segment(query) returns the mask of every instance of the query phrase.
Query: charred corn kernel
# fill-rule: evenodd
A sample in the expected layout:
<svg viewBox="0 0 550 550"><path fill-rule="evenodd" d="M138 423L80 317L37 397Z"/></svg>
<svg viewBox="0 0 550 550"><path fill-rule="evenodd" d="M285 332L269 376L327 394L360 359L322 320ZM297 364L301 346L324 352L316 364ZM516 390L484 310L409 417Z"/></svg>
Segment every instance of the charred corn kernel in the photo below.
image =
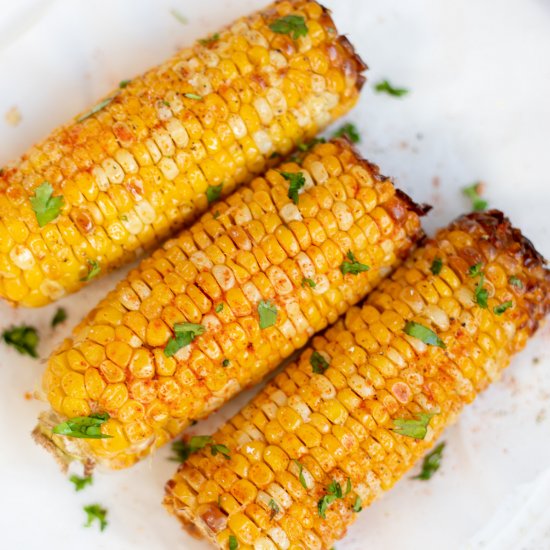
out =
<svg viewBox="0 0 550 550"><path fill-rule="evenodd" d="M267 524L255 516L248 516L256 528L246 525L246 543L258 547L329 549L344 534L357 515L352 510L357 497L364 508L402 477L432 444L458 412L506 367L512 355L523 347L550 308L550 271L544 267L544 260L499 211L463 216L429 240L372 292L361 307L354 307L322 336L314 337L310 350L306 350L244 408L249 418L261 411L278 420L277 441L270 441L261 460L256 461L247 478L247 491L253 493L248 484L274 495L266 484L271 470L284 492L279 511ZM466 275L473 254L490 269L497 286L497 304L512 296L515 306L500 315L471 303L466 312L472 317L470 330L465 330L459 316L440 322L440 312L433 311L444 298L434 299L431 291L423 292L416 308L407 310L398 323L398 303L422 288L429 289L434 277L430 270L431 258L440 257L445 267L438 276L448 281L463 280L471 291L477 282ZM208 484L190 486L180 470L166 485L165 507L184 523L189 522L220 549L218 530L202 518L196 500L209 491ZM433 412L424 440L397 434L395 420L411 419L421 412ZM432 346L403 332L406 321L419 323L436 334L447 347ZM223 536L241 536L243 519L240 510L219 509L225 529ZM348 478L352 489L327 507L325 520L317 507L332 482L338 482L345 493ZM221 437L232 453L238 453L246 444L240 442L232 419L212 437ZM196 475L220 466L206 451L194 454ZM330 366L321 375L312 371L312 350L322 354ZM308 404L300 422L289 421L289 411L296 402ZM511 275L527 282L519 294L505 283ZM255 444L268 443L268 424L261 430ZM285 440L296 435L303 443L298 449L284 444ZM497 348L491 334L505 333ZM449 284L453 296L461 291L460 285ZM245 479L236 477L229 491Z"/></svg>
<svg viewBox="0 0 550 550"><path fill-rule="evenodd" d="M345 38L338 35L328 12L307 0L294 0L281 4L277 3L238 21L219 33L219 39L207 47L198 43L108 95L97 112L85 113L29 150L23 158L7 165L0 173L1 222L0 229L0 296L17 305L41 306L81 288L90 261L97 262L103 274L135 258L140 251L164 240L172 229L181 227L206 209L208 186L223 185L223 197L264 170L272 156L288 154L298 143L305 141L353 107L365 78L361 74L366 67ZM53 196L65 199L57 217L40 228L30 202L37 188L46 181L53 187ZM268 26L285 12L303 15L309 33L295 42L288 36L275 33ZM282 254L279 246L270 252Z"/></svg>
<svg viewBox="0 0 550 550"><path fill-rule="evenodd" d="M53 356L44 382L48 392L55 389L50 373L67 380L60 386L65 395L85 400L91 410L105 409L113 419L120 421L127 436L109 456L94 457L83 438L77 444L81 454L73 448L75 442L56 437L59 445L71 444L70 456L96 460L111 468L124 467L153 451L167 437L174 437L193 420L207 415L243 388L259 381L285 357L304 345L310 335L322 329L348 307L360 300L397 262L421 235L417 206L399 192L385 193L385 201L377 206L392 220L393 232L384 237L392 245L392 255L369 264L370 270L359 274L341 275L340 266L349 250L348 244L323 247L331 238L324 232L317 237L318 247L311 238L287 246L288 252L274 238L284 223L278 212L293 201L288 197L289 183L274 169L216 205L215 209L145 260L122 281L75 330L73 339ZM297 432L283 441L285 449L301 449L304 439L318 439L318 434L298 431L312 408L319 413L318 422L313 424L324 437L331 422L345 423L349 413L337 399L337 388L325 377L318 375L309 393L301 395L301 402L281 409L276 415L254 416L246 429L254 440L256 430L265 430L270 444L278 444L286 432ZM328 154L342 165L341 176L351 177L355 183L341 187L337 202L318 192L323 185L304 169L312 185L300 193L298 204L324 200L327 214L358 202L362 183L352 175L358 165L369 171L369 185L376 190L388 183L345 142L338 140L314 147L305 157L323 160ZM164 351L177 323L196 323L204 326L204 333L169 358ZM126 412L121 418L118 412L129 400L142 404L147 412L139 421L150 422L150 431ZM276 449L262 450L274 473L286 468L284 458ZM262 309L267 304L276 310L275 325L262 328ZM304 216L294 224L307 234L315 218ZM253 255L263 248L267 255L256 262L241 261L243 252ZM285 376L284 391L293 392L303 383ZM364 208L348 229L360 231L359 222L370 214ZM325 286L301 286L305 277L317 281L326 276ZM355 378L352 387L362 395L369 391ZM380 323L381 340L391 338L391 332ZM56 392L54 415L64 414ZM298 170L297 164L281 164L281 171ZM47 435L52 416L39 428ZM254 244L246 228L254 226ZM390 315L385 322L393 327L395 321ZM318 410L321 399L332 399ZM341 371L353 369L340 362ZM170 283L178 276L178 289ZM365 250L377 244L365 242ZM361 258L362 249L353 250Z"/></svg>

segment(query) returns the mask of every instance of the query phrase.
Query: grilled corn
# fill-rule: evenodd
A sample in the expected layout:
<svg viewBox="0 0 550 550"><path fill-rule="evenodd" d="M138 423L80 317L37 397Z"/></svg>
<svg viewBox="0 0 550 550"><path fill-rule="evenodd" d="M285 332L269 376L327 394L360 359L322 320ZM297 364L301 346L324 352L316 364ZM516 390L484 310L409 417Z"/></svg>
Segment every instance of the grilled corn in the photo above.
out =
<svg viewBox="0 0 550 550"><path fill-rule="evenodd" d="M181 432L192 420L201 418L262 377L360 299L397 264L421 234L418 207L357 154L345 139L317 145L297 162L285 162L215 206L200 221L155 252L112 291L75 329L72 340L67 340L50 358L42 385L53 410L42 416L36 435L65 462L73 458L115 469L129 466ZM51 433L54 426L65 419L107 412L111 417L101 428L110 439L77 439Z"/></svg>
<svg viewBox="0 0 550 550"><path fill-rule="evenodd" d="M226 194L264 170L272 157L287 153L353 107L364 79L361 74L365 67L347 40L338 35L328 12L315 2L303 0L281 1L238 21L210 39L199 41L191 48L184 49L162 65L129 82L122 81L119 88L73 122L58 129L18 160L0 169L0 296L15 305L42 306L82 287L89 280L135 258L142 249L150 248L205 210L211 197ZM302 23L297 32L280 25L290 15Z"/></svg>
<svg viewBox="0 0 550 550"><path fill-rule="evenodd" d="M466 404L500 375L514 353L521 349L550 308L550 273L530 243L498 211L462 217L413 254L391 277L384 280L361 307L352 307L342 319L323 334L253 400L214 434L212 441L227 448L228 460L208 447L191 455L166 487L165 506L185 524L192 524L219 548L290 549L325 550L344 535L359 511L392 486L417 461Z"/></svg>

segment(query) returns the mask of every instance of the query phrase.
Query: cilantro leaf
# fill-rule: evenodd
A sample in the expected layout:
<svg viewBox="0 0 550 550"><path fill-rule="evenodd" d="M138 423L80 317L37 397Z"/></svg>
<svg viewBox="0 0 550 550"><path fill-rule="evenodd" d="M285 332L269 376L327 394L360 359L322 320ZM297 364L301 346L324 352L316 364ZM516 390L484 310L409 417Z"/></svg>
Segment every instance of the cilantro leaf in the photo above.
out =
<svg viewBox="0 0 550 550"><path fill-rule="evenodd" d="M101 271L101 267L97 261L92 259L87 259L88 267L88 273L79 280L83 282L87 282L99 275Z"/></svg>
<svg viewBox="0 0 550 550"><path fill-rule="evenodd" d="M51 326L54 327L64 322L67 318L67 313L65 309L63 308L58 308L51 322Z"/></svg>
<svg viewBox="0 0 550 550"><path fill-rule="evenodd" d="M370 267L368 265L358 262L351 250L347 254L347 258L351 261L345 261L341 264L340 269L343 275L349 273L355 275L370 270Z"/></svg>
<svg viewBox="0 0 550 550"><path fill-rule="evenodd" d="M131 80L123 80L119 82L119 88L122 89L126 88L131 82Z"/></svg>
<svg viewBox="0 0 550 550"><path fill-rule="evenodd" d="M323 355L317 351L314 351L310 358L310 363L312 367L312 371L318 374L322 374L326 371L329 366L329 362L325 359Z"/></svg>
<svg viewBox="0 0 550 550"><path fill-rule="evenodd" d="M203 46L208 46L218 41L219 41L220 37L219 33L216 33L211 36L205 39L200 39L199 38L198 43Z"/></svg>
<svg viewBox="0 0 550 550"><path fill-rule="evenodd" d="M270 519L272 519L279 513L280 509L276 502L275 502L273 498L269 501L268 505L271 509L270 515Z"/></svg>
<svg viewBox="0 0 550 550"><path fill-rule="evenodd" d="M21 325L3 331L2 338L6 344L15 348L21 355L28 355L34 358L38 358L38 354L36 349L39 342L39 336L36 328L26 325Z"/></svg>
<svg viewBox="0 0 550 550"><path fill-rule="evenodd" d="M307 152L312 149L315 145L322 143L326 143L326 139L321 137L322 138L314 138L307 142L301 142L297 144L297 147L299 151L303 152Z"/></svg>
<svg viewBox="0 0 550 550"><path fill-rule="evenodd" d="M78 438L99 439L112 438L113 436L101 433L101 426L110 419L110 415L105 412L103 413L94 413L88 416L82 417L74 417L56 425L52 430L54 434L62 435L70 437Z"/></svg>
<svg viewBox="0 0 550 550"><path fill-rule="evenodd" d="M220 313L224 308L224 304L222 303L218 303L215 308L215 312L218 313Z"/></svg>
<svg viewBox="0 0 550 550"><path fill-rule="evenodd" d="M193 436L187 441L183 440L179 440L172 443L172 450L175 454L175 456L171 458L171 460L183 463L188 459L190 455L204 448L208 445L212 443L213 440L211 436Z"/></svg>
<svg viewBox="0 0 550 550"><path fill-rule="evenodd" d="M484 274L482 273L474 291L474 300L481 308L486 309L488 308L488 290L483 287L484 281Z"/></svg>
<svg viewBox="0 0 550 550"><path fill-rule="evenodd" d="M332 494L326 494L319 500L317 505L318 509L318 513L321 518L326 519L326 512L329 506L337 499L336 495Z"/></svg>
<svg viewBox="0 0 550 550"><path fill-rule="evenodd" d="M206 329L203 325L184 322L186 323L178 323L174 325L174 330L175 336L169 340L164 350L164 356L171 357L177 353L182 348L187 346L198 336L204 333Z"/></svg>
<svg viewBox="0 0 550 550"><path fill-rule="evenodd" d="M405 88L401 88L395 87L386 79L377 83L374 88L376 92L381 93L386 93L389 95L396 97L401 97L409 93L409 90Z"/></svg>
<svg viewBox="0 0 550 550"><path fill-rule="evenodd" d="M64 196L53 196L53 187L49 182L45 181L34 189L34 196L30 197L30 202L38 223L39 227L43 227L48 223L54 220L60 215L64 202Z"/></svg>
<svg viewBox="0 0 550 550"><path fill-rule="evenodd" d="M94 115L102 110L112 102L117 96L119 92L118 92L113 95L104 99L97 104L88 111L82 115L76 118L76 122L80 123Z"/></svg>
<svg viewBox="0 0 550 550"><path fill-rule="evenodd" d="M441 272L443 264L442 259L438 257L436 257L433 261L431 265L430 270L431 271L433 275L437 275Z"/></svg>
<svg viewBox="0 0 550 550"><path fill-rule="evenodd" d="M298 477L300 482L303 487L303 488L307 490L307 484L305 478L303 474L303 467L299 461L295 459L293 461L299 469L299 473Z"/></svg>
<svg viewBox="0 0 550 550"><path fill-rule="evenodd" d="M433 475L440 467L441 463L443 450L445 446L445 442L442 442L435 447L434 450L424 457L421 472L416 476L412 479L429 480Z"/></svg>
<svg viewBox="0 0 550 550"><path fill-rule="evenodd" d="M316 286L316 284L314 280L310 278L303 278L301 284L302 288L303 288L307 285L311 288L315 288Z"/></svg>
<svg viewBox="0 0 550 550"><path fill-rule="evenodd" d="M524 286L521 280L516 276L510 276L508 280L509 284L519 289L523 289L525 287Z"/></svg>
<svg viewBox="0 0 550 550"><path fill-rule="evenodd" d="M84 510L87 515L87 521L84 527L91 527L93 521L98 520L100 527L100 531L103 531L106 527L108 523L106 520L107 510L97 504L84 506Z"/></svg>
<svg viewBox="0 0 550 550"><path fill-rule="evenodd" d="M340 137L344 136L348 138L351 142L355 144L361 142L361 137L357 128L353 123L346 123L339 128L339 129L334 132L333 137Z"/></svg>
<svg viewBox="0 0 550 550"><path fill-rule="evenodd" d="M473 184L462 189L464 195L470 199L472 203L472 207L474 211L479 212L486 210L488 206L488 202L480 196L481 186L479 182Z"/></svg>
<svg viewBox="0 0 550 550"><path fill-rule="evenodd" d="M195 100L202 100L203 98L203 96L193 93L183 93L184 97Z"/></svg>
<svg viewBox="0 0 550 550"><path fill-rule="evenodd" d="M304 176L301 172L293 173L286 172L280 171L281 176L286 179L289 183L288 197L295 203L293 204L298 204L299 196L299 190L305 185L306 181Z"/></svg>
<svg viewBox="0 0 550 550"><path fill-rule="evenodd" d="M274 32L280 34L286 34L291 36L295 40L302 36L307 36L308 30L304 17L296 15L286 15L272 22L268 27Z"/></svg>
<svg viewBox="0 0 550 550"><path fill-rule="evenodd" d="M220 184L216 186L209 186L206 191L206 194L209 205L210 204L216 201L221 197L223 186L223 184Z"/></svg>
<svg viewBox="0 0 550 550"><path fill-rule="evenodd" d="M326 511L330 505L336 500L345 498L351 490L351 481L349 477L346 486L346 491L343 493L340 483L334 480L328 485L327 490L327 494L322 497L318 502L318 513L321 518L326 519Z"/></svg>
<svg viewBox="0 0 550 550"><path fill-rule="evenodd" d="M362 511L362 499L357 495L354 503L352 509L354 512L358 513Z"/></svg>
<svg viewBox="0 0 550 550"><path fill-rule="evenodd" d="M91 475L83 477L80 477L76 475L71 475L69 479L71 483L73 483L77 492L83 490L87 485L91 485L93 482L93 478Z"/></svg>
<svg viewBox="0 0 550 550"><path fill-rule="evenodd" d="M218 453L228 460L231 458L230 451L228 447L222 444L216 444L212 443L211 446L211 452L212 456L216 456Z"/></svg>
<svg viewBox="0 0 550 550"><path fill-rule="evenodd" d="M502 303L498 305L493 307L493 312L498 316L502 315L505 311L512 307L513 307L513 302L510 300Z"/></svg>
<svg viewBox="0 0 550 550"><path fill-rule="evenodd" d="M427 433L427 428L432 417L439 413L429 413L421 412L416 415L417 419L395 419L393 431L401 435L417 439L424 439Z"/></svg>
<svg viewBox="0 0 550 550"><path fill-rule="evenodd" d="M469 267L468 271L468 275L473 278L482 275L482 266L483 266L482 262L479 262Z"/></svg>
<svg viewBox="0 0 550 550"><path fill-rule="evenodd" d="M230 535L228 539L229 550L236 550L239 548L239 544L236 537L234 535Z"/></svg>
<svg viewBox="0 0 550 550"><path fill-rule="evenodd" d="M264 329L275 325L277 317L277 310L275 306L269 301L261 300L258 305L259 323L260 329Z"/></svg>
<svg viewBox="0 0 550 550"><path fill-rule="evenodd" d="M447 348L445 344L434 331L423 325L412 321L408 321L405 326L404 331L407 335L411 336L420 340L428 345L440 347L444 349Z"/></svg>
<svg viewBox="0 0 550 550"><path fill-rule="evenodd" d="M226 358L222 362L222 366L225 368L229 367L231 362L230 361L230 360Z"/></svg>

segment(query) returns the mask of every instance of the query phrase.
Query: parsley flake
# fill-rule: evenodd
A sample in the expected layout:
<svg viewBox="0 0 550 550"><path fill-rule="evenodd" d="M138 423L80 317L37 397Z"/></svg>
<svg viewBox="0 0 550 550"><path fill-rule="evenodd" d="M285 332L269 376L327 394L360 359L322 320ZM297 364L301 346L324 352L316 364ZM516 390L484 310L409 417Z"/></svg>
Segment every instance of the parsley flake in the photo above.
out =
<svg viewBox="0 0 550 550"><path fill-rule="evenodd" d="M83 490L87 485L91 485L93 482L93 478L90 474L90 476L81 477L76 475L71 475L69 479L70 482L73 483L77 492Z"/></svg>
<svg viewBox="0 0 550 550"><path fill-rule="evenodd" d="M39 341L39 336L36 328L26 325L21 325L3 331L2 338L6 344L15 348L21 355L28 355L34 358L38 358L37 348Z"/></svg>
<svg viewBox="0 0 550 550"><path fill-rule="evenodd" d="M442 259L438 257L436 257L433 261L431 265L430 270L433 275L437 275L441 272L443 264Z"/></svg>
<svg viewBox="0 0 550 550"><path fill-rule="evenodd" d="M482 266L483 266L482 262L479 262L469 267L468 272L469 277L473 278L482 275Z"/></svg>
<svg viewBox="0 0 550 550"><path fill-rule="evenodd" d="M51 326L54 327L64 322L67 318L67 313L65 309L63 308L58 308L51 322Z"/></svg>
<svg viewBox="0 0 550 550"><path fill-rule="evenodd" d="M516 276L510 276L508 280L509 284L519 289L523 289L524 287L523 282Z"/></svg>
<svg viewBox="0 0 550 550"><path fill-rule="evenodd" d="M327 494L322 497L318 502L318 513L321 518L326 519L326 512L328 508L335 500L344 498L351 490L351 481L348 477L346 491L347 492L343 493L340 484L334 480L331 482L327 488Z"/></svg>
<svg viewBox="0 0 550 550"><path fill-rule="evenodd" d="M462 190L464 195L470 199L472 203L472 207L475 212L480 212L486 210L488 206L488 202L480 196L481 189L481 185L478 181L470 186L464 187Z"/></svg>
<svg viewBox="0 0 550 550"><path fill-rule="evenodd" d="M101 426L110 419L110 415L106 412L102 413L94 413L88 416L82 417L74 417L56 425L52 430L54 434L77 438L98 439L112 438L113 436L101 433Z"/></svg>
<svg viewBox="0 0 550 550"><path fill-rule="evenodd" d="M97 504L84 506L84 510L87 515L87 521L84 526L87 527L91 527L93 521L98 520L100 527L100 531L104 530L108 524L106 520L107 510Z"/></svg>
<svg viewBox="0 0 550 550"><path fill-rule="evenodd" d="M170 338L164 350L164 356L171 357L177 353L180 349L189 345L198 336L204 333L206 329L203 325L192 323L178 323L174 325L174 337Z"/></svg>
<svg viewBox="0 0 550 550"><path fill-rule="evenodd" d="M484 281L484 274L482 273L474 291L474 300L481 308L486 309L488 308L488 290L483 287Z"/></svg>
<svg viewBox="0 0 550 550"><path fill-rule="evenodd" d="M302 36L307 36L308 30L304 17L297 15L286 15L276 20L269 25L269 28L274 32L280 34L286 34L291 36L295 40Z"/></svg>
<svg viewBox="0 0 550 550"><path fill-rule="evenodd" d="M193 436L187 441L179 440L172 443L172 451L176 454L171 459L171 460L183 463L188 459L190 455L204 448L208 445L212 443L213 440L211 436Z"/></svg>
<svg viewBox="0 0 550 550"><path fill-rule="evenodd" d="M53 196L53 187L49 182L45 181L34 190L34 195L30 198L30 202L38 223L39 227L43 227L50 222L54 220L60 215L64 202L64 196Z"/></svg>
<svg viewBox="0 0 550 550"><path fill-rule="evenodd" d="M119 82L119 88L122 89L126 88L131 82L131 80L123 80Z"/></svg>
<svg viewBox="0 0 550 550"><path fill-rule="evenodd" d="M198 43L203 46L208 46L213 44L218 41L219 41L220 37L219 33L216 33L211 36L205 39L200 39L199 38Z"/></svg>
<svg viewBox="0 0 550 550"><path fill-rule="evenodd" d="M334 132L333 137L347 137L351 142L355 144L361 142L361 137L357 128L353 123L346 123L339 128L339 129Z"/></svg>
<svg viewBox="0 0 550 550"><path fill-rule="evenodd" d="M203 96L193 93L183 93L184 97L195 100L199 100L199 101L203 99Z"/></svg>
<svg viewBox="0 0 550 550"><path fill-rule="evenodd" d="M218 455L216 454L221 454L225 459L230 460L231 457L229 448L226 446L222 444L216 444L212 443L210 448L212 457Z"/></svg>
<svg viewBox="0 0 550 550"><path fill-rule="evenodd" d="M498 316L502 315L505 311L513 307L513 302L510 300L502 303L498 305L493 307L493 312Z"/></svg>
<svg viewBox="0 0 550 550"><path fill-rule="evenodd" d="M395 87L386 79L377 83L374 88L376 92L381 93L386 93L389 95L396 97L401 97L409 93L409 90L405 88L401 88Z"/></svg>
<svg viewBox="0 0 550 550"><path fill-rule="evenodd" d="M298 478L303 488L307 490L307 484L305 478L303 474L303 467L299 461L295 459L292 461L295 463L299 470Z"/></svg>
<svg viewBox="0 0 550 550"><path fill-rule="evenodd" d="M306 285L310 287L311 288L315 288L316 286L316 284L314 280L310 278L303 278L301 284L302 288L305 288Z"/></svg>
<svg viewBox="0 0 550 550"><path fill-rule="evenodd" d="M443 450L445 446L444 441L435 447L434 450L424 457L421 472L416 476L412 479L429 480L433 475L440 467L441 463Z"/></svg>
<svg viewBox="0 0 550 550"><path fill-rule="evenodd" d="M317 351L314 351L310 358L310 363L312 367L312 372L319 374L323 374L327 370L329 366L329 362L325 359L323 355Z"/></svg>
<svg viewBox="0 0 550 550"><path fill-rule="evenodd" d="M277 314L277 308L269 301L263 300L258 303L259 325L261 330L273 326L276 324Z"/></svg>
<svg viewBox="0 0 550 550"><path fill-rule="evenodd" d="M101 271L101 267L97 261L92 259L87 259L88 267L88 272L85 276L80 279L81 282L87 282L99 275Z"/></svg>
<svg viewBox="0 0 550 550"><path fill-rule="evenodd" d="M280 171L281 176L289 182L288 197L295 203L293 204L298 204L299 198L299 192L305 184L306 182L304 175L300 172L292 173Z"/></svg>
<svg viewBox="0 0 550 550"><path fill-rule="evenodd" d="M326 139L321 137L322 138L314 138L311 140L307 142L301 142L297 144L298 151L299 150L303 152L307 152L310 150L316 145L320 143L326 143Z"/></svg>
<svg viewBox="0 0 550 550"><path fill-rule="evenodd" d="M271 509L270 515L270 519L272 519L279 513L280 509L276 502L275 502L273 498L269 501L268 505Z"/></svg>
<svg viewBox="0 0 550 550"><path fill-rule="evenodd" d="M359 273L368 271L370 268L368 265L358 262L351 250L346 255L350 261L345 261L341 264L340 269L343 275L349 273L355 275L359 274Z"/></svg>
<svg viewBox="0 0 550 550"><path fill-rule="evenodd" d="M439 413L429 413L421 412L416 415L417 419L395 419L393 431L401 435L412 438L423 440L426 436L429 423L432 417Z"/></svg>
<svg viewBox="0 0 550 550"><path fill-rule="evenodd" d="M230 535L228 539L229 550L236 550L239 548L239 544L236 537L234 535Z"/></svg>
<svg viewBox="0 0 550 550"><path fill-rule="evenodd" d="M404 328L404 332L408 335L418 339L428 345L440 347L444 349L447 348L445 344L434 331L423 325L412 321L408 321Z"/></svg>
<svg viewBox="0 0 550 550"><path fill-rule="evenodd" d="M231 362L230 361L230 360L226 358L222 362L222 366L225 368L229 367Z"/></svg>
<svg viewBox="0 0 550 550"><path fill-rule="evenodd" d="M224 308L224 304L222 303L218 303L215 308L215 312L218 313L220 313Z"/></svg>
<svg viewBox="0 0 550 550"><path fill-rule="evenodd" d="M354 512L358 513L362 511L362 499L357 495L354 503L352 509Z"/></svg>
<svg viewBox="0 0 550 550"><path fill-rule="evenodd" d="M210 204L216 201L221 197L223 186L223 184L220 184L216 186L209 186L206 191L206 194L209 205Z"/></svg>

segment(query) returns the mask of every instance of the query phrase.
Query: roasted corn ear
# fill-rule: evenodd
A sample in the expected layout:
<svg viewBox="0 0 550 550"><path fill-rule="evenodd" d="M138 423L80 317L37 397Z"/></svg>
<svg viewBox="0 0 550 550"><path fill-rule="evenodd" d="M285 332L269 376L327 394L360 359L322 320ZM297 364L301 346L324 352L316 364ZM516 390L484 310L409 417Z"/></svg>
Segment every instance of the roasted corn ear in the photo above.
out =
<svg viewBox="0 0 550 550"><path fill-rule="evenodd" d="M257 382L293 352L306 344L308 338L334 321L395 267L421 235L418 207L358 155L345 139L317 145L296 162L287 162L257 178L211 209L201 220L162 247L130 274L91 312L50 359L42 385L53 410L43 415L35 435L65 462L73 458L111 468L126 468L181 432L192 421L206 416L241 390ZM51 430L64 420L99 413L111 416L100 428L109 439L71 438Z"/></svg>
<svg viewBox="0 0 550 550"><path fill-rule="evenodd" d="M80 288L89 280L135 258L141 250L151 248L208 208L207 204L264 171L273 158L289 153L298 143L306 141L354 105L364 79L361 74L365 67L345 37L339 36L327 11L314 1L294 0L275 3L182 51L163 64L130 81L121 82L119 88L70 123L58 129L16 161L0 168L0 296L15 305L42 306Z"/></svg>
<svg viewBox="0 0 550 550"><path fill-rule="evenodd" d="M521 350L550 308L550 273L533 247L498 211L465 216L439 232L372 292L361 307L354 307L322 335L254 399L214 434L211 441L225 449L225 456L212 452L212 445L193 453L167 484L165 504L170 512L205 535L216 547L264 550L286 549L329 550L361 511L405 474L432 444L460 410L501 374L513 354Z"/></svg>

